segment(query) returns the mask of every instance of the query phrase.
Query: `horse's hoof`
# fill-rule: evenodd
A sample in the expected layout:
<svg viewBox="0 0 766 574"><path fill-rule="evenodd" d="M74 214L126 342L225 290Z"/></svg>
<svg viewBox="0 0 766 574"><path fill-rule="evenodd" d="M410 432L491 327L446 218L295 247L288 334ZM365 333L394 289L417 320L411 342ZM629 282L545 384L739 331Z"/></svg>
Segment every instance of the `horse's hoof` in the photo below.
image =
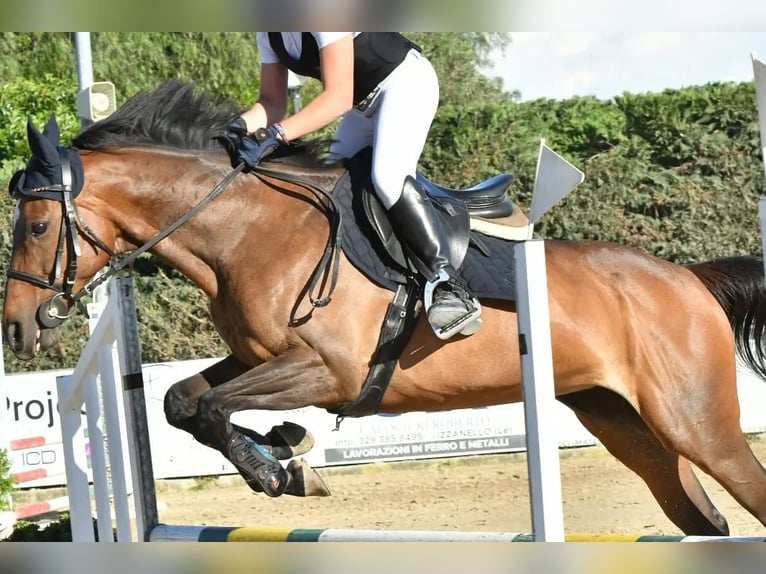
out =
<svg viewBox="0 0 766 574"><path fill-rule="evenodd" d="M315 442L311 433L304 428L291 422L285 421L280 425L274 426L265 436L267 444L270 445L272 454L277 458L281 460L286 460L304 454L313 448Z"/></svg>
<svg viewBox="0 0 766 574"><path fill-rule="evenodd" d="M312 468L308 464L304 459L299 460L291 460L287 467L287 471L290 476L290 480L284 494L302 497L315 496L330 496L330 491L326 484L317 472Z"/></svg>

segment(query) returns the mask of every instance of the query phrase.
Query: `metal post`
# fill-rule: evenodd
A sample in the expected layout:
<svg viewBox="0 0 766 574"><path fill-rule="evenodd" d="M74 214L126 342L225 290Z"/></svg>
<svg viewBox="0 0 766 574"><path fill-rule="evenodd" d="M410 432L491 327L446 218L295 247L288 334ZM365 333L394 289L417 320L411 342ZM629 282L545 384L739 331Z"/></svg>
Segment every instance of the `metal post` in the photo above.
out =
<svg viewBox="0 0 766 574"><path fill-rule="evenodd" d="M297 113L300 109L300 104L299 91L301 90L292 88L288 90L292 104L293 114Z"/></svg>
<svg viewBox="0 0 766 574"><path fill-rule="evenodd" d="M762 156L764 167L764 173L766 176L766 63L759 60L753 55L751 55L754 73L757 109L759 121L759 129L761 138Z"/></svg>
<svg viewBox="0 0 766 574"><path fill-rule="evenodd" d="M93 73L90 34L89 32L74 32L77 71L78 79L78 91L86 88L94 83Z"/></svg>
<svg viewBox="0 0 766 574"><path fill-rule="evenodd" d="M758 60L755 55L751 54L754 75L757 111L758 116L762 150L762 159L764 166L764 173L766 176L766 64ZM766 274L766 197L761 197L759 204L760 225L762 245L762 252Z"/></svg>
<svg viewBox="0 0 766 574"><path fill-rule="evenodd" d="M303 83L303 79L291 71L288 71L288 95L292 105L292 113L295 114L299 112L301 108L300 101L300 91Z"/></svg>
<svg viewBox="0 0 766 574"><path fill-rule="evenodd" d="M74 35L78 84L78 93L92 85L94 81L92 62L91 44L89 32L75 32ZM93 121L89 119L81 117L81 127L85 127Z"/></svg>
<svg viewBox="0 0 766 574"><path fill-rule="evenodd" d="M116 298L118 302L120 328L117 334L119 343L121 371L123 378L123 392L125 399L128 435L138 534L143 541L149 541L150 532L158 523L158 514L145 399L140 345L132 275L126 272L112 280L110 296Z"/></svg>

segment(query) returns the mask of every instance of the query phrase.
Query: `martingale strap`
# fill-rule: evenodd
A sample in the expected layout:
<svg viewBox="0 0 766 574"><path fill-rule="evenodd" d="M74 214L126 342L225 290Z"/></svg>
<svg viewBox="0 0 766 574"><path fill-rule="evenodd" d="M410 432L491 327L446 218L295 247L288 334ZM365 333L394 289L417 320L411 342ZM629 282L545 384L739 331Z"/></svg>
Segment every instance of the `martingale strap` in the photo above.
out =
<svg viewBox="0 0 766 574"><path fill-rule="evenodd" d="M323 254L309 280L307 292L312 307L323 307L329 304L337 284L342 240L341 230L343 222L341 210L332 194L327 192L319 186L306 178L257 165L251 171L260 177L267 176L283 181L300 185L313 193L322 207L330 226L330 230ZM290 324L294 326L302 324L311 316L311 310L306 315L299 317L291 316ZM298 307L297 302L293 314Z"/></svg>

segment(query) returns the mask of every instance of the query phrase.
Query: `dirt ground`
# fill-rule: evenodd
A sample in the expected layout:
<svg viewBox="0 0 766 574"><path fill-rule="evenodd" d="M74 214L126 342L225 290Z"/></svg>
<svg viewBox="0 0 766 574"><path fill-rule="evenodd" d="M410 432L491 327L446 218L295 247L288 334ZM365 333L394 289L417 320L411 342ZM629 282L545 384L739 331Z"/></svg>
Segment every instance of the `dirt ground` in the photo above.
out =
<svg viewBox="0 0 766 574"><path fill-rule="evenodd" d="M164 481L157 486L161 522L172 524L191 524L293 528L409 529L531 532L526 459L524 454L497 456L479 456L431 461L378 464L320 470L332 493L331 497L303 499L285 496L275 499L251 492L238 477L173 481ZM643 483L601 447L561 450L561 471L566 533L682 534L663 514ZM764 535L763 527L705 474L698 473L711 498L728 520L732 535ZM760 439L751 444L760 460L766 461L766 440Z"/></svg>

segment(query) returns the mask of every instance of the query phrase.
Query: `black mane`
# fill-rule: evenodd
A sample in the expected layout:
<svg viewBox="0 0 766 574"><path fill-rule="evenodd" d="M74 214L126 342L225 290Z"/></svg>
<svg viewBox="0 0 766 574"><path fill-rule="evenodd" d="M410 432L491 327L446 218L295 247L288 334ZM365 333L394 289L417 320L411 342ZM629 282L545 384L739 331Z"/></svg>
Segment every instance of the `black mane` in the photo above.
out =
<svg viewBox="0 0 766 574"><path fill-rule="evenodd" d="M173 79L164 82L152 91L142 92L132 97L108 117L85 128L73 141L73 145L82 150L100 151L124 147L142 146L169 147L192 151L223 150L217 138L223 134L228 123L243 110L231 101L215 100L208 94L192 84Z"/></svg>
<svg viewBox="0 0 766 574"><path fill-rule="evenodd" d="M155 90L142 92L132 97L108 117L88 126L73 139L73 146L81 150L103 151L125 147L167 147L190 151L214 151L221 152L225 149L221 139L229 122L244 110L232 101L216 99L193 84L174 79L163 81ZM315 167L321 164L331 142L323 140L314 140L283 147L267 159L303 167Z"/></svg>

